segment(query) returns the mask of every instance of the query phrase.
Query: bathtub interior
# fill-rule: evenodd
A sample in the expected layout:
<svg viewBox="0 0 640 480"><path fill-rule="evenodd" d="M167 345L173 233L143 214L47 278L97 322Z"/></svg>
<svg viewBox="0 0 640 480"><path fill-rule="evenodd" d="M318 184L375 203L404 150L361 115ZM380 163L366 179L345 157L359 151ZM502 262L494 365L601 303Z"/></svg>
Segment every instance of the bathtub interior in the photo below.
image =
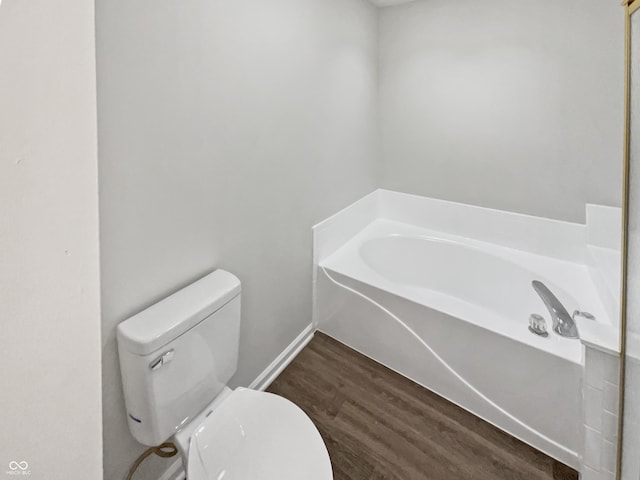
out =
<svg viewBox="0 0 640 480"><path fill-rule="evenodd" d="M531 285L532 280L541 280L556 295L571 314L576 310L590 312L595 318L595 322L611 325L611 320L593 284L586 265L497 245L477 240L384 219L378 218L320 263L322 267L459 318L473 324L577 363L582 363L582 349L579 341L564 338L551 333L552 326L546 307ZM528 329L529 316L534 313L542 314L546 319L549 336L545 338L534 335Z"/></svg>

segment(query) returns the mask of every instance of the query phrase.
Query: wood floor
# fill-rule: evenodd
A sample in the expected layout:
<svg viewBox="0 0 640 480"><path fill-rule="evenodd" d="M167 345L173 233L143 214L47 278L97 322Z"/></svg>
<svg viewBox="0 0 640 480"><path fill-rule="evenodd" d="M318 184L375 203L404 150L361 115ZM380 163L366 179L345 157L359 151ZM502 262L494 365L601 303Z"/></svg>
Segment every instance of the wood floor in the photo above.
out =
<svg viewBox="0 0 640 480"><path fill-rule="evenodd" d="M320 333L316 333L313 340L275 381L268 390L292 400L312 418L325 440L332 462L335 480L553 480L577 480L579 474L407 379Z"/></svg>

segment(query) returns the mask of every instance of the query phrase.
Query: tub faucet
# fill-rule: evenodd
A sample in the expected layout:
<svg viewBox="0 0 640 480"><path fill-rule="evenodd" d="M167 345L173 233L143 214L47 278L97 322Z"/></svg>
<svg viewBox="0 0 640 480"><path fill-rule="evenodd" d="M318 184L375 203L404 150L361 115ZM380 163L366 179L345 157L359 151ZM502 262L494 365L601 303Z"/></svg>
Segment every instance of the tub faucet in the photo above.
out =
<svg viewBox="0 0 640 480"><path fill-rule="evenodd" d="M569 338L578 338L578 333L576 325L570 314L554 294L540 281L534 280L531 285L540 296L548 309L553 322L553 330L561 336Z"/></svg>

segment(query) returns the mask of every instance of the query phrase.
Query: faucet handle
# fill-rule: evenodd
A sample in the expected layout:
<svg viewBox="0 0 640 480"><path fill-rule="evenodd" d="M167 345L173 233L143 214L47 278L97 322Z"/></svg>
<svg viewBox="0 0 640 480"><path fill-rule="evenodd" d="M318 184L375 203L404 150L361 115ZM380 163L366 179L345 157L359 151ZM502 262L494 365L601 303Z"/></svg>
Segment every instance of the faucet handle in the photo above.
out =
<svg viewBox="0 0 640 480"><path fill-rule="evenodd" d="M540 315L535 313L530 315L529 320L529 331L539 336L546 337L548 336L548 333L545 319Z"/></svg>

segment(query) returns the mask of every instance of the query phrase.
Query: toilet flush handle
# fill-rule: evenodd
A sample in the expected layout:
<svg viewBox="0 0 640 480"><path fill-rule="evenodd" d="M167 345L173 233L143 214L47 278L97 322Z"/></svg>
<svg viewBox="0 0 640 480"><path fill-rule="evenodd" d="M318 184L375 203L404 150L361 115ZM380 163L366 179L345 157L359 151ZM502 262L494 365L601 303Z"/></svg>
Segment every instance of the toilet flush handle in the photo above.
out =
<svg viewBox="0 0 640 480"><path fill-rule="evenodd" d="M149 364L149 368L154 371L159 370L163 366L169 363L173 360L175 353L174 348L161 355L155 359Z"/></svg>

